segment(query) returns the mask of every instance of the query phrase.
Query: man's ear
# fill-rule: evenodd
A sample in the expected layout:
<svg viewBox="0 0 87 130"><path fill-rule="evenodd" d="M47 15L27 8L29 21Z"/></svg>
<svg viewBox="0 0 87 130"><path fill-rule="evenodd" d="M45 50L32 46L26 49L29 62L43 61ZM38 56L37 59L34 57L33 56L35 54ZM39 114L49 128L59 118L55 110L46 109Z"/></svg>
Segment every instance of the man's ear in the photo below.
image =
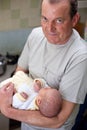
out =
<svg viewBox="0 0 87 130"><path fill-rule="evenodd" d="M78 22L80 20L80 16L79 13L75 13L77 14L73 17L72 22L73 27L75 27L75 26Z"/></svg>

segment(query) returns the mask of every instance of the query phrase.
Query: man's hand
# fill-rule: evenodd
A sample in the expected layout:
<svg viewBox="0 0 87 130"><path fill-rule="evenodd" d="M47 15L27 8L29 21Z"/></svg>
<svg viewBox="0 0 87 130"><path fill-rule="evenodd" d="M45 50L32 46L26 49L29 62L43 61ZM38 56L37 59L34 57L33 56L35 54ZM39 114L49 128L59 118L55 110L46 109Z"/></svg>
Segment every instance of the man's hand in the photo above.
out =
<svg viewBox="0 0 87 130"><path fill-rule="evenodd" d="M0 89L0 109L3 114L6 115L6 108L7 110L10 106L11 107L12 102L12 98L14 90L14 84L10 83L9 83L5 85Z"/></svg>

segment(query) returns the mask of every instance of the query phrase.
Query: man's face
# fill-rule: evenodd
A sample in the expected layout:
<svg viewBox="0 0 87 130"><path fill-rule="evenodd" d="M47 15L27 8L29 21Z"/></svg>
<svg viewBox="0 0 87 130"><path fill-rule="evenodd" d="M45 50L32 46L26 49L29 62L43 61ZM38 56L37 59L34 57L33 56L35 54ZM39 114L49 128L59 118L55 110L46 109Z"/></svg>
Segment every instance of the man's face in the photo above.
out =
<svg viewBox="0 0 87 130"><path fill-rule="evenodd" d="M46 0L44 0L42 4L41 20L41 23L43 31L47 39L50 43L57 44L62 44L66 43L69 38L70 37L72 32L72 28L74 24L74 20L72 18L71 20L70 13L70 5L68 1L67 2L65 1L60 2L55 4L51 4Z"/></svg>

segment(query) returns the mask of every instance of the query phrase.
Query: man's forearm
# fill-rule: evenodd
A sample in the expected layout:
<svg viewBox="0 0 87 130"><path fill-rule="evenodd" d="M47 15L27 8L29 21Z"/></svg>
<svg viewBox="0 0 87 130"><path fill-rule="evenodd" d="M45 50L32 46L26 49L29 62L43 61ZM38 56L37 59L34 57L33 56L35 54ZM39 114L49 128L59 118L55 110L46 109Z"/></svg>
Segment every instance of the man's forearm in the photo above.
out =
<svg viewBox="0 0 87 130"><path fill-rule="evenodd" d="M57 128L61 126L61 124L58 124L58 118L57 117L49 118L45 117L42 115L41 115L39 111L30 111L26 110L28 111L24 110L20 110L12 108L8 108L4 113L6 117L7 116L9 118L23 122L28 123L26 124L34 125L40 127L55 128Z"/></svg>
<svg viewBox="0 0 87 130"><path fill-rule="evenodd" d="M1 112L7 117L13 119L23 122L28 123L26 124L34 125L40 127L54 128L58 128L62 126L64 124L71 114L75 106L75 104L67 101L63 100L62 108L60 112L56 117L48 118L43 116L39 111L35 111L23 110L16 109L7 104L7 106L4 102L4 104L1 108Z"/></svg>

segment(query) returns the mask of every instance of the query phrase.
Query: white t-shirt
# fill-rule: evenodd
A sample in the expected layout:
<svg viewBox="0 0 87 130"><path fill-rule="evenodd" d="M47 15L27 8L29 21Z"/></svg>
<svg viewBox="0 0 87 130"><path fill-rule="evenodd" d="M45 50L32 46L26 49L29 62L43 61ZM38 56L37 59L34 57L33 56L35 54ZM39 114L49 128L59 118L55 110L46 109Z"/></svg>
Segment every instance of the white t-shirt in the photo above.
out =
<svg viewBox="0 0 87 130"><path fill-rule="evenodd" d="M61 93L64 100L65 98L65 100L79 104L83 103L87 90L87 66L87 43L81 38L77 32L78 31L73 30L73 32L70 38L66 44L62 45L56 44L52 44L48 42L43 33L41 27L34 29L28 38L28 39L23 50L18 62L18 65L23 68L27 70L28 69L30 73L28 74L33 78L38 78L36 77L44 78L49 86L57 88ZM73 112L67 121L64 126L66 127L65 130L67 130L74 121L78 112L79 108L79 105L77 105L74 110Z"/></svg>

